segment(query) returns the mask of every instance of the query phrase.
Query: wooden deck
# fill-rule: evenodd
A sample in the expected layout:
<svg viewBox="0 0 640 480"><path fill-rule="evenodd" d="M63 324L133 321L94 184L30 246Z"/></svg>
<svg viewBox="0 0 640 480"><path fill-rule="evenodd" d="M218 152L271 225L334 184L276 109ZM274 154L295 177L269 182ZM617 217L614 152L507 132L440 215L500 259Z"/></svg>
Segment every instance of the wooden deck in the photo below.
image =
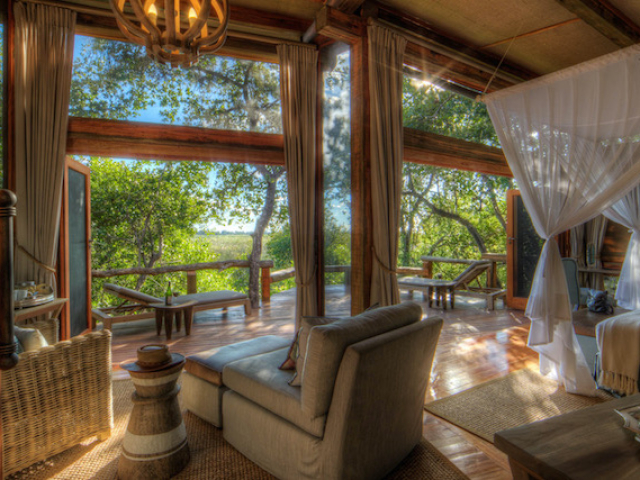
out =
<svg viewBox="0 0 640 480"><path fill-rule="evenodd" d="M486 310L484 302L471 299L461 299L454 310L429 309L421 294L415 293L413 299L421 304L427 316L444 316L445 322L436 354L431 384L427 393L427 400L445 397L527 366L537 364L538 355L525 346L530 324L521 311L501 308L503 302L498 302L498 308L493 311ZM190 336L185 336L184 331L174 334L172 340L167 342L164 336L156 336L154 320L114 325L113 334L113 360L115 368L120 362L134 357L138 346L153 343L167 343L174 352L188 355L214 347L269 334L293 337L295 290L274 294L270 302L246 317L241 307L230 308L227 313L217 310L197 313ZM426 437L472 479L510 480L511 476L506 457L491 444L425 412L424 433ZM346 316L349 312L349 299L340 285L327 290L327 315ZM412 297L403 292L402 299L407 300ZM123 371L116 371L115 375L128 375Z"/></svg>

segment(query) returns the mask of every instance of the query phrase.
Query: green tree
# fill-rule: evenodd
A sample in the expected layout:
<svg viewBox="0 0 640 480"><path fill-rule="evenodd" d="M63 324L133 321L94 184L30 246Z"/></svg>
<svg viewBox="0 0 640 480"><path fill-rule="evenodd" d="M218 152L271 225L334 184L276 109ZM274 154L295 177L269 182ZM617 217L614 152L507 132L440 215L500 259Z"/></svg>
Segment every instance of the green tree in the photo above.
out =
<svg viewBox="0 0 640 480"><path fill-rule="evenodd" d="M177 249L196 233L195 226L212 215L212 197L208 190L208 165L191 162L116 161L102 158L92 158L89 162L92 174L92 200L93 264L98 268L124 268L133 266L151 268L164 257L165 252ZM134 287L140 290L146 278L141 274Z"/></svg>
<svg viewBox="0 0 640 480"><path fill-rule="evenodd" d="M404 265L417 264L421 255L434 255L461 258L476 258L484 252L504 252L506 243L506 191L514 186L511 179L417 164L405 163L403 170L403 195L401 213L399 262ZM404 77L404 127L414 128L478 143L494 146L499 144L492 124L484 105L457 94ZM452 267L442 266L446 271Z"/></svg>
<svg viewBox="0 0 640 480"><path fill-rule="evenodd" d="M164 123L196 126L210 128L277 133L281 131L279 91L279 70L277 65L212 56L204 56L196 66L186 69L173 69L156 63L146 57L140 47L127 43L96 39L86 39L74 65L72 88L71 115L89 117L136 120L152 113ZM212 212L226 212L225 219L255 222L250 260L260 260L264 233L274 212L280 224L286 216L283 167L268 167L245 164L209 164L208 168L215 183L211 191L214 208ZM254 264L250 272L250 291L257 292L259 279L258 270ZM94 216L97 224L101 221L98 211ZM165 195L163 191L156 191L155 195ZM256 304L255 294L251 300ZM205 216L200 221L211 219Z"/></svg>

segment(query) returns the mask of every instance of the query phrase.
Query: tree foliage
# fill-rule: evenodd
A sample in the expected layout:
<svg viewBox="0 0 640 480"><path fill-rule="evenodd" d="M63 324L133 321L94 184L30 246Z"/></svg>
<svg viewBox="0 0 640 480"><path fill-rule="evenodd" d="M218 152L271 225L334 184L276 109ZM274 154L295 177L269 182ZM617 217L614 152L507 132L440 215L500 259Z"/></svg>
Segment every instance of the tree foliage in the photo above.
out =
<svg viewBox="0 0 640 480"><path fill-rule="evenodd" d="M142 48L132 44L99 39L83 39L74 66L70 112L74 116L125 120L141 120L209 128L277 133L281 132L278 65L210 56L203 57L196 66L186 69L174 69L154 62L143 54ZM189 161L190 167L183 168L198 171L203 177L189 178L176 184L177 190L159 188L159 184L140 181L147 195L157 198L159 203L170 203L167 197L189 197L193 188L207 193L208 208L196 218L187 214L181 218L191 229L215 219L219 222L256 222L250 258L259 259L262 251L262 237L272 217L279 226L286 222L287 212L284 189L284 169L280 167L265 167L247 164L197 164ZM101 224L113 225L110 235L119 237L127 244L126 239L138 238L139 232L124 208L115 208L110 218L104 218L106 211L94 210L93 219L98 237L102 234ZM161 237L158 230L146 229L145 247L155 246L151 253L140 254L140 242L129 244L128 248L138 247L138 252L130 251L128 256L139 261L158 262L167 257L166 237ZM112 257L103 255L96 250L94 268L111 268ZM106 161L92 164L92 174L100 176L99 170L108 165ZM146 174L150 168L148 164L130 173L134 176ZM94 191L106 188L104 183L95 180L91 185ZM252 269L251 281L257 291L257 269ZM157 167L162 171L174 169L166 162ZM126 183L116 183L111 190L126 189ZM162 219L163 213L157 208L151 215ZM188 236L178 234L177 229L174 234L185 242ZM135 286L142 287L143 277ZM195 244L192 249L201 248Z"/></svg>
<svg viewBox="0 0 640 480"><path fill-rule="evenodd" d="M99 269L174 262L212 261L216 256L205 236L196 238L195 231L214 219L231 229L254 222L250 259L258 260L264 255L262 241L270 230L268 250L278 269L292 266L284 168L228 163L204 164L192 162L119 162L108 159L92 159L94 268ZM127 120L139 120L212 128L281 133L278 66L207 55L191 69L174 70L148 59L140 47L131 44L98 39L82 40L74 67L70 113L75 116ZM416 266L423 254L476 259L482 252L504 252L505 194L512 182L508 179L408 163L404 165L399 264ZM325 75L325 107L323 111L325 168L325 264L330 265L350 265L351 157L349 92L350 78L348 55L339 55L335 67ZM404 84L404 126L490 145L499 144L484 105L427 84L416 83L407 77ZM245 273L199 275L200 289L220 288L220 282L231 282L235 288L246 290L247 280L257 286L257 269ZM162 292L161 279L154 279L143 288L152 293ZM123 279L140 288L144 280ZM342 280L328 277L328 284Z"/></svg>
<svg viewBox="0 0 640 480"><path fill-rule="evenodd" d="M422 254L454 258L477 259L483 252L504 253L506 248L506 191L514 186L512 180L507 178L417 164L405 163L403 170L403 196L401 210L401 230L399 263L405 265L419 265ZM404 126L487 145L498 145L498 140L484 104L434 86L405 77L404 86ZM442 263L439 267L448 276L454 275L456 267Z"/></svg>

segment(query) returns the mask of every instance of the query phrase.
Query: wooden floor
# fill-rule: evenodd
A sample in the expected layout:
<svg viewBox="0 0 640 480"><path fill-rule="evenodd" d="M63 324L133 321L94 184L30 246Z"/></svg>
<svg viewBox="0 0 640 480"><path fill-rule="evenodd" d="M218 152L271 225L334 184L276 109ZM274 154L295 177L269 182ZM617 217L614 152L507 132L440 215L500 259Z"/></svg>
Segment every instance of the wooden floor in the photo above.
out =
<svg viewBox="0 0 640 480"><path fill-rule="evenodd" d="M429 309L417 292L412 299L421 303L427 316L441 315L445 322L436 353L431 383L427 395L427 401L448 396L516 370L537 364L538 355L525 345L530 324L521 311L500 308L492 312L485 310L483 302L476 300L457 299L455 310ZM292 337L295 291L290 290L272 296L271 302L254 311L251 316L245 317L242 307L230 308L225 314L220 310L197 313L190 336L174 332L172 340L167 342L164 336L156 336L154 320L147 320L134 323L113 325L113 359L116 376L129 375L116 367L120 362L133 358L139 346L152 343L168 343L172 352L188 355L214 347L268 334ZM491 444L447 422L425 412L424 435L430 441L472 479L485 479L498 480L511 478L506 457ZM327 315L349 315L349 299L340 285L327 290ZM408 293L402 293L402 300L410 299Z"/></svg>

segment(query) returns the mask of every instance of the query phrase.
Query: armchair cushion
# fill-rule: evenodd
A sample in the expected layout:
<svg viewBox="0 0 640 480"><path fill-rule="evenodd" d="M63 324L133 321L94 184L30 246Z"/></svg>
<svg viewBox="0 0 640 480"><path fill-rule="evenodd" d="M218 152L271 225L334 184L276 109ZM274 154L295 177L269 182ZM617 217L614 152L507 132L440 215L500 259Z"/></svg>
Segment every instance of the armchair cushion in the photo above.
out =
<svg viewBox="0 0 640 480"><path fill-rule="evenodd" d="M272 335L269 335L213 349L186 357L185 370L195 376L207 381L212 384L218 386L224 385L223 378L223 370L225 365L234 361L269 351L278 350L282 349L287 343L285 339Z"/></svg>
<svg viewBox="0 0 640 480"><path fill-rule="evenodd" d="M368 311L354 317L345 318L329 324L315 327L311 331L307 347L307 354L301 392L302 407L305 413L313 417L320 417L326 414L330 404L337 373L345 351L348 346L366 339L419 321L422 317L422 309L418 304L411 302L406 302L402 304Z"/></svg>
<svg viewBox="0 0 640 480"><path fill-rule="evenodd" d="M28 352L35 351L43 347L49 345L47 341L39 330L35 328L22 328L16 325L14 327L14 332L19 344L24 352Z"/></svg>
<svg viewBox="0 0 640 480"><path fill-rule="evenodd" d="M323 434L325 421L325 416L318 416L312 417L302 410L300 398L301 394L301 389L288 384L291 377L291 372L278 369L283 357L286 353L286 349L282 349L236 361L225 366L223 373L225 384L228 388L295 425L310 434L320 438Z"/></svg>

